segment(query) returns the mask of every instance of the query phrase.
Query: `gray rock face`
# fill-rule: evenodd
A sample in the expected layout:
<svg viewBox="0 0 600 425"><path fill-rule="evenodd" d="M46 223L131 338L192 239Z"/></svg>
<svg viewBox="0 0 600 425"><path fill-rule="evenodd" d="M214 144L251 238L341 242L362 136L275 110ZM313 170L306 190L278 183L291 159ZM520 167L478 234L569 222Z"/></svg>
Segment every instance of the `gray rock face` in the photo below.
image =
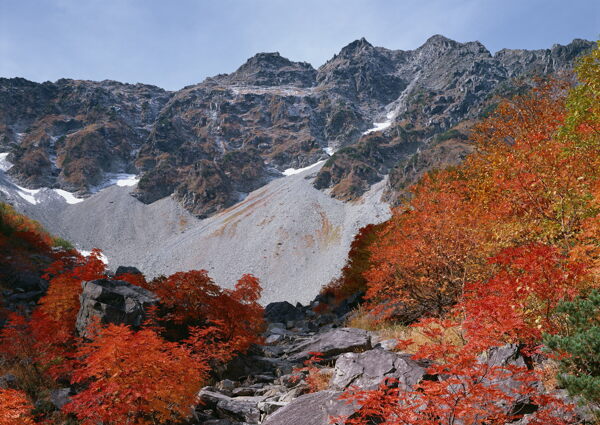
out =
<svg viewBox="0 0 600 425"><path fill-rule="evenodd" d="M207 389L202 389L198 396L199 400L203 403L203 407L208 407L214 409L222 419L227 419L255 424L260 422L260 411L257 404L265 399L261 397L237 397L233 398Z"/></svg>
<svg viewBox="0 0 600 425"><path fill-rule="evenodd" d="M77 316L76 327L79 334L85 337L88 327L94 320L98 320L102 323L124 324L136 327L140 326L144 319L146 309L157 303L158 299L155 294L143 288L132 285L124 281L102 279L82 283L83 291L80 297L80 309Z"/></svg>
<svg viewBox="0 0 600 425"><path fill-rule="evenodd" d="M0 80L0 153L10 151L11 175L27 187L51 186L87 194L110 179L111 173L136 173L142 175L134 195L147 204L172 194L187 210L200 217L210 216L238 202L245 194L260 187L289 167L300 168L330 157L325 148L341 148L322 169L316 184L320 188L332 188L337 199L357 198L392 169L399 173L413 156L438 146L435 138L463 121L479 117L495 95L515 88L514 78L559 72L571 68L574 58L593 47L593 43L582 40L544 50L502 50L493 56L480 42L459 43L436 34L415 50L402 51L376 47L363 38L349 44L317 70L307 63L290 61L277 53L258 53L229 75L219 75L173 93L148 85L68 80L38 84L20 78ZM448 158L457 163L465 151L460 145L460 151ZM389 186L393 192L402 187ZM375 128L374 123L387 123Z"/></svg>
<svg viewBox="0 0 600 425"><path fill-rule="evenodd" d="M57 409L61 409L65 405L71 401L70 397L71 395L71 388L65 387L67 388L61 388L53 390L50 395L50 401Z"/></svg>
<svg viewBox="0 0 600 425"><path fill-rule="evenodd" d="M330 425L330 416L349 416L356 410L351 406L338 399L342 392L328 390L304 395L297 398L268 417L263 423L265 425Z"/></svg>
<svg viewBox="0 0 600 425"><path fill-rule="evenodd" d="M139 275L143 273L137 268L132 266L118 266L116 270L115 271L115 276L118 276L124 274L128 274Z"/></svg>
<svg viewBox="0 0 600 425"><path fill-rule="evenodd" d="M330 384L335 388L342 390L352 385L364 389L375 389L386 378L397 380L399 388L409 389L421 380L425 374L425 368L410 358L410 355L392 352L381 349L375 349L360 353L345 353L338 358L335 365L335 371Z"/></svg>
<svg viewBox="0 0 600 425"><path fill-rule="evenodd" d="M268 304L265 308L265 318L268 322L273 323L281 323L285 324L290 321L294 321L299 320L304 316L303 312L288 302L284 301L282 302L276 302Z"/></svg>
<svg viewBox="0 0 600 425"><path fill-rule="evenodd" d="M320 333L295 346L289 352L291 361L298 361L309 358L311 352L321 353L323 357L330 357L341 353L363 351L367 350L371 348L371 338L369 333L365 330L353 328L336 328L323 333Z"/></svg>

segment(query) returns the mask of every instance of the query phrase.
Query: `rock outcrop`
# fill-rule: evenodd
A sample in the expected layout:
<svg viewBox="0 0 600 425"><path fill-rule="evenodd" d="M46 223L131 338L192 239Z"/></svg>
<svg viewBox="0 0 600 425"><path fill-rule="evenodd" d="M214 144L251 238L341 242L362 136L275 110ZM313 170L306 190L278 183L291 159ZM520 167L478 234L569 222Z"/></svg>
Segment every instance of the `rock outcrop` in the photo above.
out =
<svg viewBox="0 0 600 425"><path fill-rule="evenodd" d="M80 309L77 316L76 328L80 336L87 336L89 325L96 321L102 323L125 324L134 327L139 327L143 322L147 309L152 306L157 304L158 298L152 292L124 281L101 279L82 283L83 290L80 296Z"/></svg>

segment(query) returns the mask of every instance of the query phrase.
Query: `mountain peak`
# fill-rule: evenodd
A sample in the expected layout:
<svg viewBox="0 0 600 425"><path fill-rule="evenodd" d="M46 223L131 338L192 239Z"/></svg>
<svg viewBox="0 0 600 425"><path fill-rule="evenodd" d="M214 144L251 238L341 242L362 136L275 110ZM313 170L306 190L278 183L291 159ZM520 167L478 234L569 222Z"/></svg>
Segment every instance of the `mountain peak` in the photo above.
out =
<svg viewBox="0 0 600 425"><path fill-rule="evenodd" d="M235 73L249 69L262 68L278 69L284 67L293 65L293 62L286 58L281 56L279 52L264 52L256 54L250 58L242 65L238 69Z"/></svg>
<svg viewBox="0 0 600 425"><path fill-rule="evenodd" d="M372 45L363 37L350 43L346 46L341 49L340 55L345 56L352 56L360 52L368 50L373 49L373 45Z"/></svg>
<svg viewBox="0 0 600 425"><path fill-rule="evenodd" d="M425 43L420 48L431 47L440 48L440 47L444 48L448 48L453 46L457 44L457 42L442 35L437 34L428 38Z"/></svg>
<svg viewBox="0 0 600 425"><path fill-rule="evenodd" d="M263 52L255 55L250 58L233 73L223 78L229 82L264 86L287 85L302 86L304 87L313 85L316 73L313 67L309 64L305 62L293 62L286 58L281 56L279 52Z"/></svg>

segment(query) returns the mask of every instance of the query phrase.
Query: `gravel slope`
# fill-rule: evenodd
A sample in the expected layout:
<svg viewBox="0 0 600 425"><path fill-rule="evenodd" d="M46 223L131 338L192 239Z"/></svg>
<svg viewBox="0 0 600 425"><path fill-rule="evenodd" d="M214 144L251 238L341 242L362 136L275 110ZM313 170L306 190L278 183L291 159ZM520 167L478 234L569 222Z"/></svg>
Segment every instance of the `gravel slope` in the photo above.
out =
<svg viewBox="0 0 600 425"><path fill-rule="evenodd" d="M150 276L185 270L205 268L221 286L230 287L244 273L252 273L259 277L264 288L262 303L283 300L306 303L315 296L321 286L337 275L343 265L354 234L362 225L382 221L389 217L389 207L379 200L386 181L376 184L359 202L344 203L313 187L311 182L321 165L296 174L276 179L251 194L243 201L217 215L201 221L189 214L169 197L148 205L143 204L128 194L134 188L114 186L107 188L78 204L67 204L60 196L49 190L43 190L35 196L40 203L33 205L11 192L10 184L0 172L0 187L17 209L42 222L48 230L76 243L78 248L88 250L94 247L102 249L108 258L110 268L114 269L119 265L134 265Z"/></svg>

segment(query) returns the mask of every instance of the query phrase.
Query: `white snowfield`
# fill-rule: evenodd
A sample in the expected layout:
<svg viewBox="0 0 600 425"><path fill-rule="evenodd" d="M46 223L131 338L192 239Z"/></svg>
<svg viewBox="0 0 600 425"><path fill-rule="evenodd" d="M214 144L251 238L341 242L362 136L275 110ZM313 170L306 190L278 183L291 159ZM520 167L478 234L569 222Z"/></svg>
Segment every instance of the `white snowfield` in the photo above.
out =
<svg viewBox="0 0 600 425"><path fill-rule="evenodd" d="M8 152L4 153L0 153L0 171L5 172L9 170L12 166L12 163L9 162L7 158L9 154Z"/></svg>
<svg viewBox="0 0 600 425"><path fill-rule="evenodd" d="M117 174L116 177L115 177L110 180L111 184L116 184L117 186L124 187L128 187L135 186L139 181L140 180L138 176L133 174Z"/></svg>
<svg viewBox="0 0 600 425"><path fill-rule="evenodd" d="M9 196L14 193L27 202L33 205L39 205L42 201L42 194L46 194L53 192L60 196L67 203L71 205L83 202L87 198L79 198L72 193L62 189L52 189L48 188L32 189L28 189L20 186L10 180L7 176L3 176L7 184L2 188L0 184L0 189L5 195ZM131 187L136 185L139 181L139 177L133 174L119 173L108 173L106 176L106 181L102 184L92 189L92 192L96 192L111 186L116 185L122 187ZM14 165L7 160L9 153L0 153L0 172L3 174ZM11 187L12 191L6 187Z"/></svg>
<svg viewBox="0 0 600 425"><path fill-rule="evenodd" d="M54 189L54 192L61 196L69 204L76 204L84 201L86 199L84 198L77 198L73 193L60 189Z"/></svg>
<svg viewBox="0 0 600 425"><path fill-rule="evenodd" d="M334 148L332 147L327 147L323 149L325 150L324 151L330 156L332 156L335 152Z"/></svg>
<svg viewBox="0 0 600 425"><path fill-rule="evenodd" d="M40 202L36 197L36 195L42 190L40 189L28 189L15 185L18 188L17 193L18 195L31 204L36 205Z"/></svg>
<svg viewBox="0 0 600 425"><path fill-rule="evenodd" d="M284 177L276 179L248 195L244 200L216 215L202 221L191 215L169 196L149 205L143 204L130 195L131 188L115 184L93 194L82 202L71 204L52 192L50 197L39 192L40 203L14 202L17 209L39 221L51 232L72 242L84 253L96 247L103 251L111 269L124 265L139 267L148 277L188 270L206 269L215 282L225 287L232 287L244 273L251 273L259 278L264 289L261 302L265 304L274 301L309 302L320 289L339 273L345 262L351 241L360 227L387 219L390 213L388 205L380 201L386 181L378 182L360 201L344 203L313 187L312 182L323 161ZM0 189L11 191L13 187L0 172Z"/></svg>
<svg viewBox="0 0 600 425"><path fill-rule="evenodd" d="M321 165L326 161L322 160L303 168L298 169L290 168L287 169L282 172L283 175L288 176L295 175L311 169Z"/></svg>
<svg viewBox="0 0 600 425"><path fill-rule="evenodd" d="M370 134L370 133L384 130L391 126L392 122L392 119L385 120L387 121L377 123L373 123L373 127L369 129L362 133L364 135Z"/></svg>

